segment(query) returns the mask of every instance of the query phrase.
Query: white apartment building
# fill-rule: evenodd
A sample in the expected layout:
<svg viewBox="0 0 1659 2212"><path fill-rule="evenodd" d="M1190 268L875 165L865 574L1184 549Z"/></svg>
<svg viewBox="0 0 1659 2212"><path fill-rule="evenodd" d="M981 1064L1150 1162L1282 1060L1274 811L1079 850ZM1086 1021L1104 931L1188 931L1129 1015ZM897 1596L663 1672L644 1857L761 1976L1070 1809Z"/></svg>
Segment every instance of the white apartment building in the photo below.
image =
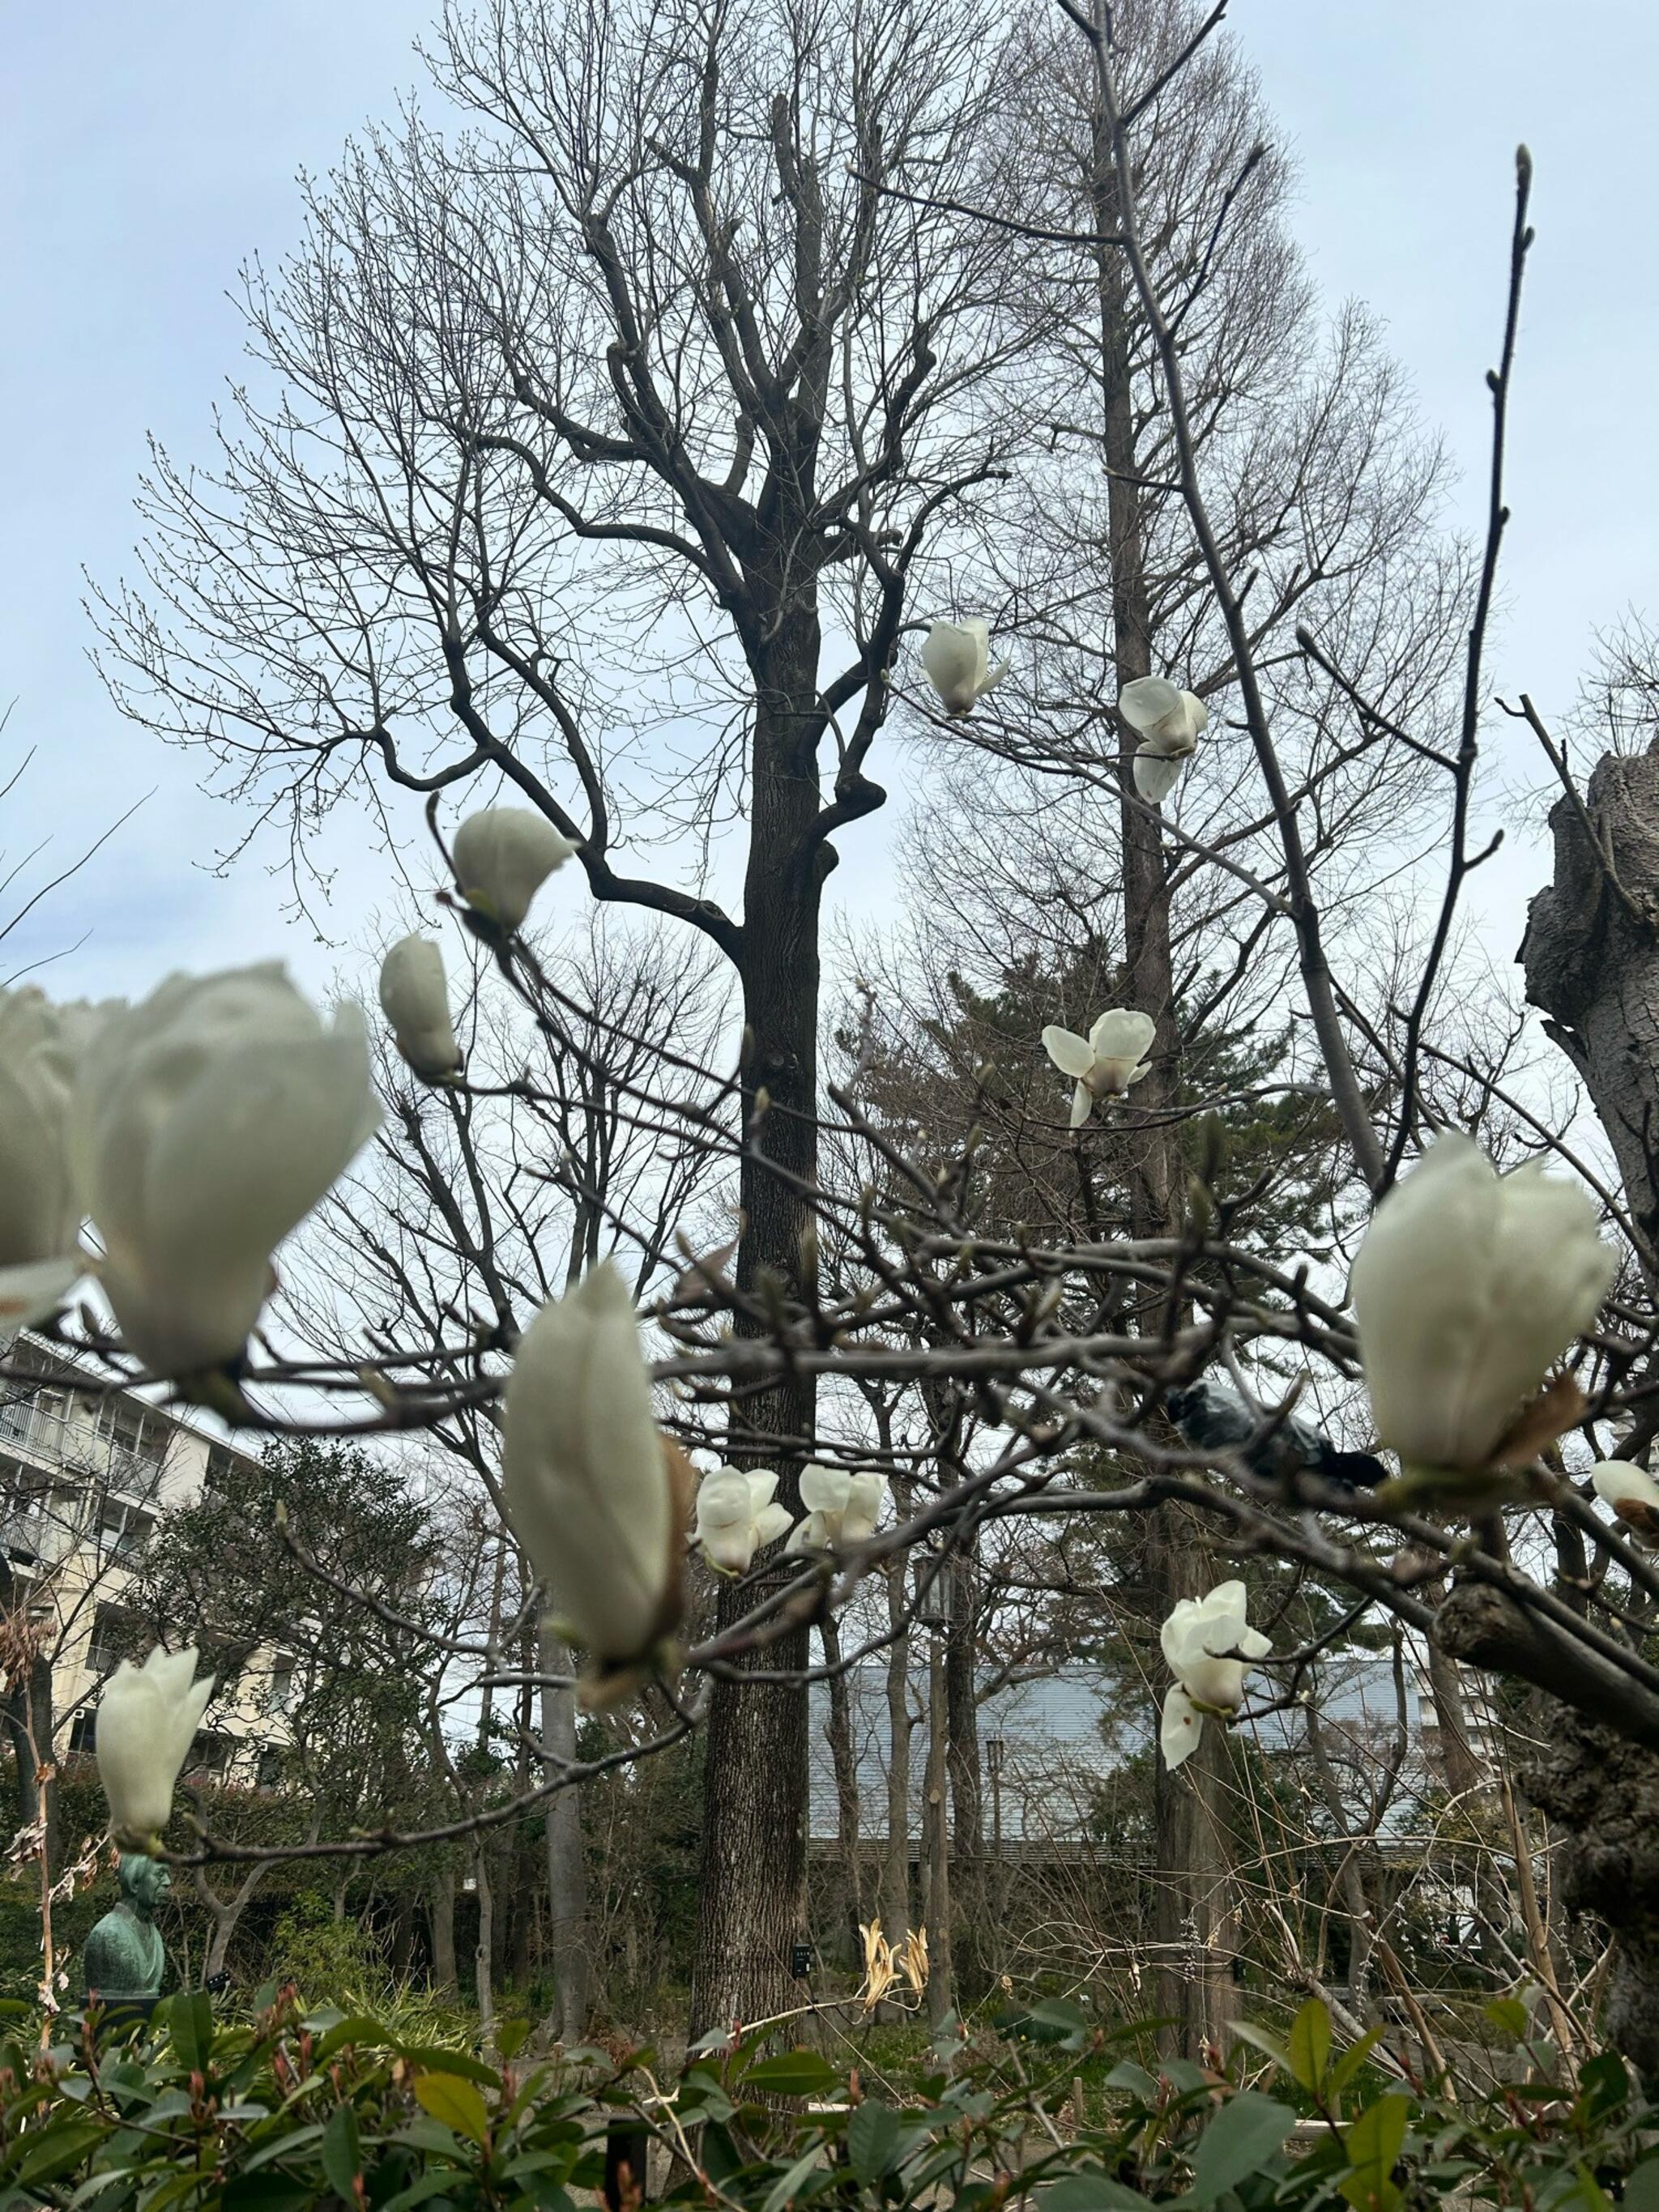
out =
<svg viewBox="0 0 1659 2212"><path fill-rule="evenodd" d="M3 1355L11 1376L0 1382L0 1607L24 1610L52 1665L55 1756L91 1750L97 1691L143 1628L132 1605L132 1565L166 1514L197 1498L246 1454L130 1391L90 1394L64 1387L74 1369L52 1348L23 1336ZM296 1676L292 1656L263 1646L248 1655L204 1652L222 1678L185 1772L257 1785L273 1781ZM228 1680L227 1660L240 1660Z"/></svg>

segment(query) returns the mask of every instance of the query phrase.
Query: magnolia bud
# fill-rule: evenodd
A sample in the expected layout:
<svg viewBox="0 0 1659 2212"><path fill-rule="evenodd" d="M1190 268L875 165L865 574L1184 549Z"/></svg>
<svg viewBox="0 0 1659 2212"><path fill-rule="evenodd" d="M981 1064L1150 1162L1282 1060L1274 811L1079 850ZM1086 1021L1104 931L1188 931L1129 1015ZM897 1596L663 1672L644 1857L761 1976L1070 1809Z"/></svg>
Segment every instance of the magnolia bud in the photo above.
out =
<svg viewBox="0 0 1659 2212"><path fill-rule="evenodd" d="M924 672L948 714L966 715L979 699L998 685L1008 672L1006 661L993 668L989 663L989 626L983 617L973 617L959 624L942 621L933 623L921 652Z"/></svg>
<svg viewBox="0 0 1659 2212"><path fill-rule="evenodd" d="M410 934L392 945L385 956L380 970L379 992L381 1006L392 1027L399 1053L416 1073L434 1081L457 1073L462 1061L451 1021L441 949L435 941Z"/></svg>
<svg viewBox="0 0 1659 2212"><path fill-rule="evenodd" d="M579 842L563 836L540 813L526 809L495 806L466 817L455 832L451 856L458 884L469 905L505 929L519 928L541 883L579 848Z"/></svg>
<svg viewBox="0 0 1659 2212"><path fill-rule="evenodd" d="M678 1624L683 1607L679 1573L684 1520L665 1440L655 1425L632 1299L615 1267L606 1261L563 1297L545 1305L525 1331L504 1395L501 1488L510 1522L569 1633L607 1669L643 1660Z"/></svg>
<svg viewBox="0 0 1659 2212"><path fill-rule="evenodd" d="M193 1647L170 1653L156 1645L140 1667L124 1658L106 1686L96 1712L94 1748L100 1778L110 1809L114 1836L124 1849L149 1851L171 1818L174 1787L215 1686L212 1676L194 1680L198 1653Z"/></svg>
<svg viewBox="0 0 1659 2212"><path fill-rule="evenodd" d="M81 1052L113 1007L54 1006L40 990L0 991L0 1346L9 1342L19 1327L43 1318L58 1306L88 1264L77 1241L83 1211L71 1172L68 1140L71 1087Z"/></svg>
<svg viewBox="0 0 1659 2212"><path fill-rule="evenodd" d="M1600 1237L1596 1212L1584 1190L1531 1163L1502 1177L1474 1141L1455 1132L1439 1136L1414 1170L1384 1197L1365 1232L1352 1270L1351 1288L1364 1371L1378 1437L1413 1466L1439 1470L1486 1468L1553 1362L1593 1320L1616 1269L1615 1255Z"/></svg>
<svg viewBox="0 0 1659 2212"><path fill-rule="evenodd" d="M342 1005L328 1029L276 963L199 978L173 975L141 1005L107 1018L86 1048L77 1072L70 1132L75 1183L105 1248L99 1272L128 1347L155 1374L188 1376L236 1361L274 1281L270 1253L328 1190L381 1118L371 1085L367 1031L360 1008Z"/></svg>

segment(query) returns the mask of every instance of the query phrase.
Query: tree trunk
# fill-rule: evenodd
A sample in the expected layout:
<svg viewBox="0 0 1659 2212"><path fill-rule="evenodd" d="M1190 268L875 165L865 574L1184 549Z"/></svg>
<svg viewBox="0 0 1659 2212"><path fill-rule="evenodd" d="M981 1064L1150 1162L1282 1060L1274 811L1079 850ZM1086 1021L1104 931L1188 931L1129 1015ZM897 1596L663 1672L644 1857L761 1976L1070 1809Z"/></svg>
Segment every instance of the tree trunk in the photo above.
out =
<svg viewBox="0 0 1659 2212"><path fill-rule="evenodd" d="M969 1998L981 1995L990 1973L988 1920L984 1909L982 1795L979 1741L976 1667L979 1621L977 1561L971 1550L953 1555L951 1602L945 1641L946 1758L951 1794L951 1886L957 1939L953 1946L953 1966Z"/></svg>
<svg viewBox="0 0 1659 2212"><path fill-rule="evenodd" d="M49 1878L55 1882L62 1869L60 1794L57 1785L57 1765L54 1754L55 1722L53 1671L51 1654L43 1649L33 1655L29 1676L30 1717L36 1756L37 1810L44 1800L46 1859Z"/></svg>
<svg viewBox="0 0 1659 2212"><path fill-rule="evenodd" d="M434 1992L454 1993L459 1987L455 1936L456 1876L453 1863L446 1862L434 1875L428 1899L431 1946L431 1982Z"/></svg>
<svg viewBox="0 0 1659 2212"><path fill-rule="evenodd" d="M573 1788L562 1790L550 1800L545 1826L550 1962L556 1986L556 2034L561 2042L575 2045L586 2039L591 2015L592 1970L587 1912L586 1875L580 1790ZM575 1757L576 1709L574 1688L544 1686L541 1695L541 1733L552 1769ZM568 1648L544 1629L539 1644L539 1667L544 1675L570 1672L572 1662Z"/></svg>
<svg viewBox="0 0 1659 2212"><path fill-rule="evenodd" d="M751 820L739 968L746 1031L743 1099L747 1127L738 1189L743 1225L735 1268L738 1291L758 1300L811 1293L816 1277L816 1237L808 1195L816 1180L820 891L834 855L812 838L820 804L816 750L818 626L816 611L782 596L771 642L759 670L752 747ZM808 1724L805 1683L721 1681L714 1685L707 1734L700 1909L692 1984L692 2037L787 2010L796 1999L790 1952L804 1931ZM799 1510L799 1477L813 1438L814 1392L811 1379L793 1376L744 1401L728 1446L732 1463L777 1467L779 1502ZM809 1659L804 1625L738 1664L803 1675ZM755 1603L754 1586L721 1585L716 1625L722 1630ZM765 1319L739 1317L738 1327L765 1334Z"/></svg>
<svg viewBox="0 0 1659 2212"><path fill-rule="evenodd" d="M204 1979L225 1971L230 1945L242 1916L268 1869L263 1865L252 1867L228 1898L213 1892L202 1869L191 1869L196 1890L209 1912L212 1930L204 1964Z"/></svg>
<svg viewBox="0 0 1659 2212"><path fill-rule="evenodd" d="M1589 781L1584 807L1601 849L1598 854L1574 804L1564 796L1549 814L1554 847L1554 881L1533 898L1521 951L1528 1001L1547 1013L1546 1030L1580 1073L1613 1152L1636 1227L1649 1248L1645 1265L1650 1290L1659 1295L1659 1182L1654 1164L1659 1157L1659 935L1649 917L1659 917L1659 743L1640 756L1603 757ZM1613 890L1614 876L1630 905Z"/></svg>
<svg viewBox="0 0 1659 2212"><path fill-rule="evenodd" d="M480 2018L480 2033L487 2041L492 2033L495 2019L494 1979L495 1899L487 1850L481 1838L474 1844L471 1862L477 1906L477 1917L474 1957L476 2002Z"/></svg>
<svg viewBox="0 0 1659 2212"><path fill-rule="evenodd" d="M1157 2011L1170 2025L1159 2033L1164 2054L1198 2059L1209 2047L1225 2051L1225 2029L1237 2008L1231 1966L1237 1943L1230 1836L1224 1812L1230 1781L1230 1747L1222 1725L1211 1721L1201 1729L1199 1744L1175 1773L1158 1757L1155 1766ZM1210 1581L1202 1526L1189 1509L1170 1504L1148 1518L1149 1579L1165 1610L1179 1598L1204 1595Z"/></svg>
<svg viewBox="0 0 1659 2212"><path fill-rule="evenodd" d="M831 1671L828 1682L829 1715L827 1731L836 1794L839 1908L836 1916L838 1936L854 1958L860 1956L858 1930L864 1919L863 1884L860 1860L861 1824L856 1753L854 1740L849 1684L845 1672ZM842 1650L838 1623L828 1614L818 1626L827 1668L839 1669Z"/></svg>
<svg viewBox="0 0 1659 2212"><path fill-rule="evenodd" d="M1170 2051L1195 2057L1206 2042L1218 2043L1233 2008L1233 1985L1223 1942L1232 1923L1230 1846L1224 1807L1228 1751L1218 1727L1206 1727L1199 1747L1173 1777L1158 1759L1155 1788L1159 2013L1175 2021L1163 2034ZM1173 1234L1181 1219L1182 1162L1177 1125L1166 1118L1180 1096L1180 1040L1175 1016L1170 896L1159 819L1135 801L1133 765L1138 740L1126 724L1120 732L1125 975L1121 1002L1152 1015L1156 1024L1149 1071L1125 1112L1130 1236L1139 1238ZM1152 672L1152 626L1133 411L1129 283L1120 248L1097 249L1101 355L1114 642L1118 686ZM1202 1525L1188 1510L1166 1504L1152 1516L1146 1551L1150 1618L1160 1622L1181 1597L1204 1595L1208 1585ZM1115 177L1104 118L1096 118L1094 214L1103 238L1119 228Z"/></svg>
<svg viewBox="0 0 1659 2212"><path fill-rule="evenodd" d="M1659 1755L1542 1695L1537 1701L1545 1729L1518 1778L1528 1797L1565 1832L1559 1859L1561 1901L1569 1911L1596 1913L1615 1938L1607 1987L1601 2029L1610 2045L1645 2073L1659 2072Z"/></svg>
<svg viewBox="0 0 1659 2212"><path fill-rule="evenodd" d="M910 1815L910 1757L912 1727L909 1698L910 1638L908 1632L896 1636L888 1649L885 1691L888 1726L888 1753L886 1790L886 1838L881 1871L879 1911L884 1933L896 1949L904 1942L911 1924L909 1820ZM902 1618L905 1601L906 1560L902 1555L889 1561L885 1570L890 1628Z"/></svg>
<svg viewBox="0 0 1659 2212"><path fill-rule="evenodd" d="M929 1637L929 1731L927 1769L925 1836L927 1873L926 1925L928 1955L927 2003L930 2023L937 2030L954 2008L947 1782L948 1707L944 1635L936 1629Z"/></svg>

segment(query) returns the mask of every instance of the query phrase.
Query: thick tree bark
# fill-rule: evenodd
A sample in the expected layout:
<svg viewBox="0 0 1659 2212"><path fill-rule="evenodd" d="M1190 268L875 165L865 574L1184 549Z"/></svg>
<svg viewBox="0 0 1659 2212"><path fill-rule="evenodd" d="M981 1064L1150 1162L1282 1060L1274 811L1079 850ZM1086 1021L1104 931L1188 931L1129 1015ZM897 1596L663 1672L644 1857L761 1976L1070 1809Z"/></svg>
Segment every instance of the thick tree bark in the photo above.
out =
<svg viewBox="0 0 1659 2212"><path fill-rule="evenodd" d="M1581 1075L1616 1158L1631 1214L1651 1255L1659 1249L1659 933L1652 919L1659 916L1659 740L1643 756L1607 756L1593 772L1584 795L1584 820L1571 799L1558 801L1549 817L1554 844L1554 881L1533 898L1521 952L1528 1001L1546 1012L1546 1029ZM1650 1255L1646 1265L1650 1291L1659 1290Z"/></svg>
<svg viewBox="0 0 1659 2212"><path fill-rule="evenodd" d="M456 1878L453 1863L446 1863L434 1875L428 1899L431 1954L431 1984L436 1993L453 1993L459 1987L455 1936Z"/></svg>
<svg viewBox="0 0 1659 2212"><path fill-rule="evenodd" d="M569 2045L583 2042L588 2031L592 2001L592 1967L587 1912L586 1877L580 1790L566 1788L550 1800L544 1827L550 1920L550 1960L556 1985L555 2021L558 2039ZM574 1689L544 1686L541 1697L541 1734L551 1765L570 1763L575 1757L576 1714ZM540 1640L540 1669L544 1675L570 1673L572 1662L568 1649L544 1629Z"/></svg>
<svg viewBox="0 0 1659 2212"><path fill-rule="evenodd" d="M1559 1859L1560 1895L1568 1910L1595 1912L1616 1937L1605 1996L1602 2030L1610 2044L1645 2072L1659 2072L1659 1755L1546 1697L1538 1700L1544 1725L1537 1748L1518 1777L1526 1795L1565 1832Z"/></svg>
<svg viewBox="0 0 1659 2212"><path fill-rule="evenodd" d="M953 1594L945 1639L946 1757L951 1794L951 1885L954 1916L953 1959L958 1984L968 1998L980 1995L989 1973L987 1921L984 1909L982 1792L979 1743L976 1671L979 1621L977 1561L972 1550L958 1553L952 1559Z"/></svg>
<svg viewBox="0 0 1659 2212"><path fill-rule="evenodd" d="M816 756L818 623L815 609L785 599L758 682L752 745L751 820L739 967L746 1030L744 1100L748 1125L738 1192L744 1221L735 1269L739 1291L760 1297L808 1294L817 1269L810 1193L816 1178L820 892L831 859L814 834L821 802ZM804 1931L808 1723L805 1683L715 1684L708 1726L701 1901L692 1985L692 2036L787 2010L794 1998L789 1954ZM799 1475L813 1435L814 1394L811 1381L795 1376L744 1402L739 1417L755 1434L733 1433L732 1462L777 1467L780 1502L799 1510ZM809 1660L805 1626L769 1644L755 1662L769 1671L804 1673ZM752 1586L722 1585L716 1626L726 1626L756 1602Z"/></svg>
<svg viewBox="0 0 1659 2212"><path fill-rule="evenodd" d="M1545 1029L1577 1068L1613 1149L1632 1221L1647 1249L1640 1255L1650 1295L1659 1295L1659 738L1643 755L1604 757L1590 777L1580 805L1565 794L1551 811L1554 879L1532 900L1521 953L1528 1000L1546 1013ZM1527 1795L1566 1831L1562 1893L1569 1906L1599 1912L1616 1936L1603 2027L1612 2043L1645 2070L1659 2067L1659 1736L1637 1713L1621 1735L1587 1717L1595 1707L1587 1695L1575 1711L1545 1698L1550 1717L1537 1757L1520 1777ZM1625 1453L1640 1456L1652 1441L1651 1419L1622 1443Z"/></svg>

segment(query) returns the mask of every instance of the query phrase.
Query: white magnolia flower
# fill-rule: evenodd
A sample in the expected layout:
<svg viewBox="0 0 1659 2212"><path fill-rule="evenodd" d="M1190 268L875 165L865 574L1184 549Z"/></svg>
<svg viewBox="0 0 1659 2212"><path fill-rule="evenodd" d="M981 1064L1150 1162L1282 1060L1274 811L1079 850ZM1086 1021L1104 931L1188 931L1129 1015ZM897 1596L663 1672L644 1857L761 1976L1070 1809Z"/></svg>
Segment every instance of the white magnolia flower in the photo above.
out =
<svg viewBox="0 0 1659 2212"><path fill-rule="evenodd" d="M540 884L579 848L579 842L562 836L540 813L526 808L494 807L471 815L460 823L453 838L451 856L458 884L469 905L504 928L515 929L522 923Z"/></svg>
<svg viewBox="0 0 1659 2212"><path fill-rule="evenodd" d="M1139 752L1171 759L1183 758L1192 754L1208 724L1208 709L1196 694L1178 689L1164 678L1151 676L1133 679L1123 686L1118 699L1119 712L1140 740Z"/></svg>
<svg viewBox="0 0 1659 2212"><path fill-rule="evenodd" d="M721 1572L738 1575L747 1572L757 1551L783 1534L792 1525L792 1516L784 1506L772 1502L779 1476L769 1469L744 1470L727 1465L702 1477L696 1500L696 1536L709 1565Z"/></svg>
<svg viewBox="0 0 1659 2212"><path fill-rule="evenodd" d="M795 1527L785 1551L794 1554L863 1543L873 1535L887 1493L887 1478L876 1472L852 1474L812 1463L802 1469L799 1494L807 1516Z"/></svg>
<svg viewBox="0 0 1659 2212"><path fill-rule="evenodd" d="M989 624L983 617L972 617L960 624L939 620L932 625L921 653L924 672L948 714L966 715L978 701L1000 684L1009 671L1006 660L993 667L989 661Z"/></svg>
<svg viewBox="0 0 1659 2212"><path fill-rule="evenodd" d="M617 1668L645 1657L678 1623L680 1607L679 1552L684 1526L665 1443L653 1419L650 1389L633 1303L622 1277L608 1261L593 1268L566 1297L546 1304L525 1332L505 1390L502 1434L502 1492L512 1527L548 1590L554 1612L602 1666Z"/></svg>
<svg viewBox="0 0 1659 2212"><path fill-rule="evenodd" d="M1137 750L1133 764L1134 783L1140 797L1149 804L1160 805L1179 781L1185 765L1183 759L1167 757L1150 751L1144 747Z"/></svg>
<svg viewBox="0 0 1659 2212"><path fill-rule="evenodd" d="M394 944L383 958L379 981L379 996L401 1055L416 1074L434 1080L455 1073L462 1063L450 1016L441 947L435 941L411 934Z"/></svg>
<svg viewBox="0 0 1659 2212"><path fill-rule="evenodd" d="M76 1076L70 1123L71 1177L105 1249L99 1272L128 1347L155 1373L187 1376L238 1359L274 1279L270 1253L328 1190L381 1118L371 1086L368 1035L360 1008L342 1005L328 1029L276 963L203 977L171 976L142 1005L108 1016L86 1044Z"/></svg>
<svg viewBox="0 0 1659 2212"><path fill-rule="evenodd" d="M1595 1209L1583 1190L1531 1163L1503 1177L1471 1139L1443 1133L1377 1207L1351 1271L1351 1291L1377 1435L1408 1463L1431 1468L1476 1470L1485 1467L1553 1363L1591 1322L1615 1273L1615 1255L1600 1238Z"/></svg>
<svg viewBox="0 0 1659 2212"><path fill-rule="evenodd" d="M68 1144L69 1105L78 1040L69 1032L64 1016L38 989L0 993L0 1340L55 1309L85 1266L77 1247L82 1212L71 1176Z"/></svg>
<svg viewBox="0 0 1659 2212"><path fill-rule="evenodd" d="M1069 1124L1075 1128L1084 1124L1097 1100L1121 1096L1150 1071L1145 1057L1153 1041L1156 1026L1153 1018L1139 1011L1115 1007L1099 1015L1085 1039L1058 1025L1047 1025L1041 1033L1044 1047L1054 1065L1076 1081Z"/></svg>
<svg viewBox="0 0 1659 2212"><path fill-rule="evenodd" d="M1179 1600L1161 1627L1160 1639L1164 1658L1176 1679L1164 1698L1159 1745L1168 1767L1175 1769L1196 1748L1205 1709L1223 1714L1236 1711L1243 1697L1243 1679L1248 1665L1272 1650L1270 1641L1248 1626L1246 1590L1242 1580L1229 1580L1201 1599Z"/></svg>
<svg viewBox="0 0 1659 2212"><path fill-rule="evenodd" d="M1615 1461L1599 1462L1589 1470L1594 1492L1612 1510L1615 1516L1646 1549L1659 1546L1659 1484L1650 1473L1629 1462Z"/></svg>
<svg viewBox="0 0 1659 2212"><path fill-rule="evenodd" d="M114 1838L125 1849L148 1850L171 1818L174 1787L215 1686L212 1676L194 1680L198 1655L194 1647L169 1653L157 1645L141 1667L124 1658L105 1687L96 1712L94 1748L100 1778L110 1808Z"/></svg>

